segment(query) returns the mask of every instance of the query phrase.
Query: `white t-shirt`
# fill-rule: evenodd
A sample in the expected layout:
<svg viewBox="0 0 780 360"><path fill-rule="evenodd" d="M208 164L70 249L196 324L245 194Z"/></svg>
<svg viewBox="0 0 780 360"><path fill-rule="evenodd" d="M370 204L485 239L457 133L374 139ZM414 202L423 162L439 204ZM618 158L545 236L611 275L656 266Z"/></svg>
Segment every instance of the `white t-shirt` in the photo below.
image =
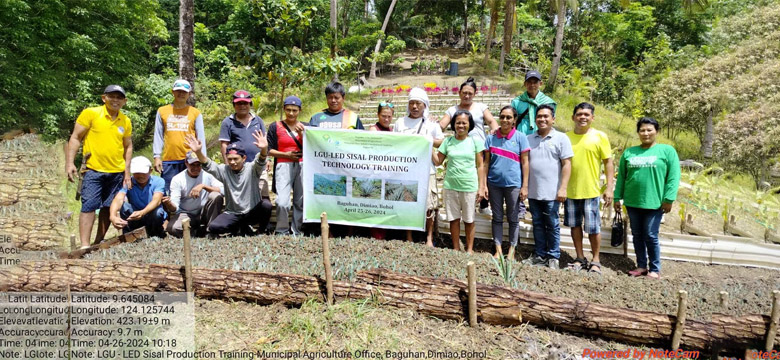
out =
<svg viewBox="0 0 780 360"><path fill-rule="evenodd" d="M472 115L475 125L474 129L468 133L470 137L475 137L475 140L481 141L483 144L486 140L486 134L484 124L484 111L488 109L487 105L483 103L473 102L470 111ZM453 116L459 109L457 105L451 107L446 110L446 114L450 116L451 122L454 121Z"/></svg>
<svg viewBox="0 0 780 360"><path fill-rule="evenodd" d="M407 116L403 116L398 118L393 128L393 132L408 134L419 134L427 137L432 140L443 139L444 135L438 123L433 121L424 121L424 118L418 118L414 119ZM435 165L431 161L431 174L435 174Z"/></svg>
<svg viewBox="0 0 780 360"><path fill-rule="evenodd" d="M171 202L177 209L177 213L185 212L192 215L201 213L200 211L205 204L207 200L209 192L205 190L201 190L199 198L193 198L189 196L192 189L201 183L207 186L213 186L219 188L220 193L224 194L224 185L212 175L205 171L201 171L197 178L193 178L187 174L187 169L172 178L170 186Z"/></svg>

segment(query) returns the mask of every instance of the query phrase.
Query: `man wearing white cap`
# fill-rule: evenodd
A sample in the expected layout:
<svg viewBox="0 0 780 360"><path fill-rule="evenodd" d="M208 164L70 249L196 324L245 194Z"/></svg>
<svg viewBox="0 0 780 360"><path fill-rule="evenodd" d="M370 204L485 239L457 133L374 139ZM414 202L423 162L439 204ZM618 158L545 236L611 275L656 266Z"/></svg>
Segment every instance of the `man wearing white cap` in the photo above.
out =
<svg viewBox="0 0 780 360"><path fill-rule="evenodd" d="M151 162L144 156L133 157L130 163L130 171L132 175L132 185L130 189L124 187L115 196L110 207L110 220L114 227L121 230L125 233L145 226L148 236L166 237L163 228L163 223L167 215L161 205L164 189L164 182L162 178L151 175Z"/></svg>
<svg viewBox="0 0 780 360"><path fill-rule="evenodd" d="M190 218L191 222L192 233L196 236L204 236L208 225L222 212L224 200L224 185L212 175L202 170L202 166L196 154L189 150L185 159L187 170L180 173L172 178L170 190L170 201L163 200L164 207L170 212L174 213L169 220L166 230L169 234L179 238L183 236L182 220Z"/></svg>
<svg viewBox="0 0 780 360"><path fill-rule="evenodd" d="M187 104L192 88L189 82L185 80L175 80L171 91L174 98L173 103L159 108L156 115L153 145L154 163L155 170L159 172L164 180L165 186L165 194L169 193L171 179L177 174L186 170L185 157L188 150L185 140L186 134L193 134L205 144L205 133L202 115L199 110ZM205 156L206 152L205 146L202 150Z"/></svg>
<svg viewBox="0 0 780 360"><path fill-rule="evenodd" d="M431 120L429 116L429 111L430 103L426 92L420 88L412 88L409 93L409 99L406 116L398 118L392 131L407 134L416 134L423 135L430 138L433 142L433 147L438 148L444 138L441 128L437 122ZM429 191L427 201L426 228L427 236L427 245L433 247L432 237L435 212L438 208L438 191L435 178L436 170L432 162L431 163L429 178ZM412 241L412 232L407 230L407 241Z"/></svg>

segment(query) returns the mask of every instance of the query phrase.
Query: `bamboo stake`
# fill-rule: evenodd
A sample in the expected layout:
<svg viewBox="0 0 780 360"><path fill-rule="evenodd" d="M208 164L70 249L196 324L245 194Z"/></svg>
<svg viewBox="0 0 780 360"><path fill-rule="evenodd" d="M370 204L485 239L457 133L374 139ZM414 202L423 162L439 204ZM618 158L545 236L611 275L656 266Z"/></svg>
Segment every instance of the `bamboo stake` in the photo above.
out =
<svg viewBox="0 0 780 360"><path fill-rule="evenodd" d="M191 258L190 219L188 218L182 221L183 233L183 246L185 266L185 288L187 293L192 293L193 291L192 259Z"/></svg>
<svg viewBox="0 0 780 360"><path fill-rule="evenodd" d="M327 215L325 211L321 215L321 231L322 235L323 257L323 262L325 271L327 298L326 300L328 305L332 305L334 296L333 287L333 281L330 257L329 244L328 238L329 236L329 228L327 220Z"/></svg>
<svg viewBox="0 0 780 360"><path fill-rule="evenodd" d="M680 342L682 334L684 330L684 326L686 318L687 304L687 292L684 290L680 290L678 293L678 308L674 331L673 332L672 342L671 347L673 351L679 349Z"/></svg>
<svg viewBox="0 0 780 360"><path fill-rule="evenodd" d="M467 263L468 285L468 308L469 324L472 328L477 326L477 302L475 264L472 260Z"/></svg>
<svg viewBox="0 0 780 360"><path fill-rule="evenodd" d="M623 226L623 253L624 257L628 257L628 235L629 223L630 219L627 215L624 219Z"/></svg>
<svg viewBox="0 0 780 360"><path fill-rule="evenodd" d="M724 311L728 307L729 295L729 293L725 291L721 291L720 294L720 306Z"/></svg>
<svg viewBox="0 0 780 360"><path fill-rule="evenodd" d="M773 300L771 316L771 321L767 334L765 350L768 352L772 351L774 346L774 337L777 332L778 324L778 320L780 320L780 290L773 290Z"/></svg>
<svg viewBox="0 0 780 360"><path fill-rule="evenodd" d="M75 234L71 234L70 237L70 245L71 251L73 251L77 249L79 247L77 247Z"/></svg>

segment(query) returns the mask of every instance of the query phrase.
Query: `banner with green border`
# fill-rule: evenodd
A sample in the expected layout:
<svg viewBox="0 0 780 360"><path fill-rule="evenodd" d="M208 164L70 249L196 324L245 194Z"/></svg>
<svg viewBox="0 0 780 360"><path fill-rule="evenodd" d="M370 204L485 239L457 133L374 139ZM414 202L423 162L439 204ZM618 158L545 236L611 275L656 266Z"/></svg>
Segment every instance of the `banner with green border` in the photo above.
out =
<svg viewBox="0 0 780 360"><path fill-rule="evenodd" d="M330 130L308 127L304 133L303 156L304 222L319 222L321 214L326 211L329 223L393 229L424 230L432 147L431 140L421 135L408 135L389 132L346 130Z"/></svg>

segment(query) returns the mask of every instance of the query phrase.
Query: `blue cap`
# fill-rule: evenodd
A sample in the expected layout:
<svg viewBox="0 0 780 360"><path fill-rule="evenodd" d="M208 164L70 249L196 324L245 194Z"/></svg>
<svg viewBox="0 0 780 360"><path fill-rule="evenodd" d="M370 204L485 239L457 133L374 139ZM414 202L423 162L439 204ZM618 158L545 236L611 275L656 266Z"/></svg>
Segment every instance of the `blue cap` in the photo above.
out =
<svg viewBox="0 0 780 360"><path fill-rule="evenodd" d="M284 99L284 106L289 105L295 105L299 107L300 108L302 107L302 103L301 99L296 96L292 95L293 96L289 96Z"/></svg>
<svg viewBox="0 0 780 360"><path fill-rule="evenodd" d="M531 70L526 73L525 78L526 81L532 78L535 78L541 81L542 79L541 75L538 71L534 70Z"/></svg>
<svg viewBox="0 0 780 360"><path fill-rule="evenodd" d="M225 153L228 154L236 154L242 156L246 156L246 153L244 149L240 144L236 143L230 143L226 149Z"/></svg>

